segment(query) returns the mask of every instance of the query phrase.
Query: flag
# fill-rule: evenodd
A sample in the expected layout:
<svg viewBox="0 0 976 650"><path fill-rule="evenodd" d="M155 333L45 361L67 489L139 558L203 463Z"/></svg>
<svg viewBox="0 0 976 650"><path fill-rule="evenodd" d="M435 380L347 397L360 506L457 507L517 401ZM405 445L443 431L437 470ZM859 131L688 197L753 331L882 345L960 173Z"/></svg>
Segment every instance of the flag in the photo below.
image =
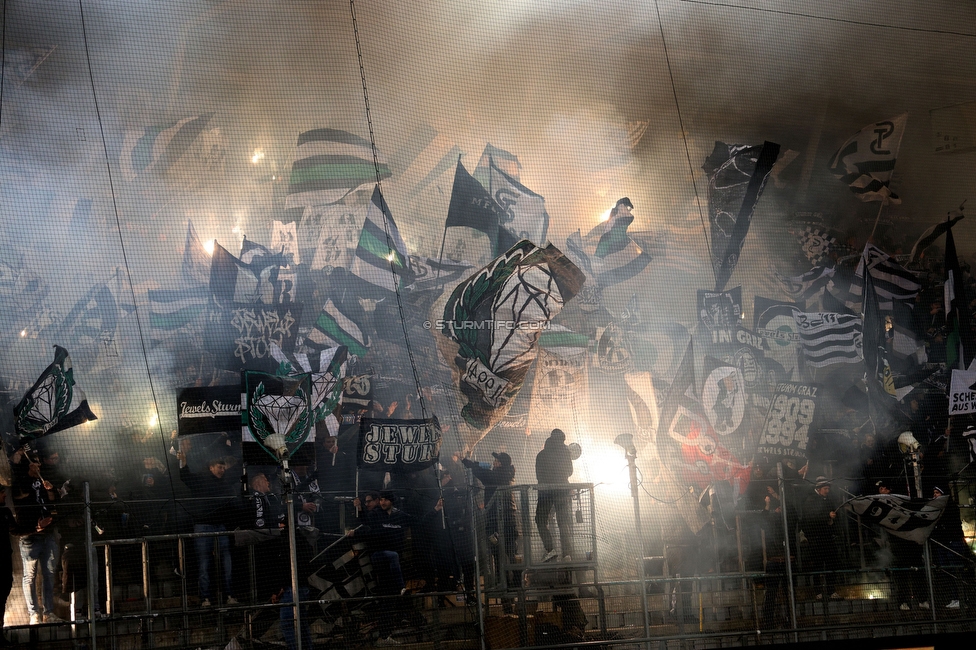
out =
<svg viewBox="0 0 976 650"><path fill-rule="evenodd" d="M279 454L283 451L290 458L314 430L311 406L311 375L305 374L294 377L281 377L257 371L245 370L242 374L242 390L244 394L242 418L246 425L242 433L242 444L256 442L276 462L280 459Z"/></svg>
<svg viewBox="0 0 976 650"><path fill-rule="evenodd" d="M464 226L480 231L487 236L491 244L493 256L506 251L517 241L506 230L499 228L504 211L495 201L482 184L472 177L458 158L445 228Z"/></svg>
<svg viewBox="0 0 976 650"><path fill-rule="evenodd" d="M374 163L373 148L370 141L361 137L344 131L328 128L322 128L304 132L299 135L291 171L285 208L293 208L336 203L361 185L378 182L391 176L390 168L382 160L377 167Z"/></svg>
<svg viewBox="0 0 976 650"><path fill-rule="evenodd" d="M865 247L851 285L850 293L855 296L861 295L861 288L863 284L864 270L866 266L874 282L874 287L879 299L906 301L913 300L921 288L917 275L913 272L903 267L893 258L880 249L868 243ZM885 303L882 308L890 309L890 304Z"/></svg>
<svg viewBox="0 0 976 650"><path fill-rule="evenodd" d="M84 392L76 386L72 364L67 350L59 346L55 346L55 360L48 366L14 409L15 431L23 443L67 429L97 418L90 408Z"/></svg>
<svg viewBox="0 0 976 650"><path fill-rule="evenodd" d="M186 117L174 123L126 131L120 158L120 165L123 177L127 181L132 181L140 176L152 173L163 174L182 156L211 120L213 113L203 115Z"/></svg>
<svg viewBox="0 0 976 650"><path fill-rule="evenodd" d="M339 204L328 206L317 206L306 209L298 230L301 248L307 250L306 259L311 258L311 270L324 270L329 273L338 268L348 269L352 264L358 244L368 205L352 205Z"/></svg>
<svg viewBox="0 0 976 650"><path fill-rule="evenodd" d="M976 340L971 325L969 299L959 262L951 228L946 231L944 302L948 335L946 339L946 363L949 368L969 369L976 354Z"/></svg>
<svg viewBox="0 0 976 650"><path fill-rule="evenodd" d="M584 415L585 398L589 393L587 386L587 354L590 340L588 336L576 333L563 326L554 325L541 334L538 341L539 348L532 385L529 419L530 428L538 430L550 430L554 427L567 427L575 429L577 424Z"/></svg>
<svg viewBox="0 0 976 650"><path fill-rule="evenodd" d="M794 299L807 302L827 287L835 272L834 267L822 266L815 266L808 271L798 276L788 277L775 273L775 277L784 285L787 293Z"/></svg>
<svg viewBox="0 0 976 650"><path fill-rule="evenodd" d="M385 201L377 185L374 190L350 271L354 275L372 285L391 292L396 291L398 283L395 278L400 277L400 284L408 284L411 279L407 249Z"/></svg>
<svg viewBox="0 0 976 650"><path fill-rule="evenodd" d="M910 254L910 263L916 263L924 251L936 241L941 236L947 232L966 215L962 214L961 208L958 212L950 213L945 221L942 221L926 229L919 237L913 247Z"/></svg>
<svg viewBox="0 0 976 650"><path fill-rule="evenodd" d="M492 165L518 182L520 176L521 164L516 155L487 143L472 176L485 187L489 187L490 181L490 169Z"/></svg>
<svg viewBox="0 0 976 650"><path fill-rule="evenodd" d="M489 193L503 210L499 220L500 227L508 232L517 240L525 239L541 247L547 243L546 235L548 230L549 216L546 210L544 198L528 189L517 180L500 169L492 162L489 167Z"/></svg>
<svg viewBox="0 0 976 650"><path fill-rule="evenodd" d="M184 281L188 286L208 285L210 280L211 258L201 242L193 226L192 222L188 220L187 225L187 232L183 256L181 272Z"/></svg>
<svg viewBox="0 0 976 650"><path fill-rule="evenodd" d="M175 330L188 326L206 312L209 303L210 293L209 287L205 285L180 289L157 289L148 291L147 296L149 303L149 323L152 328L163 330Z"/></svg>
<svg viewBox="0 0 976 650"><path fill-rule="evenodd" d="M962 415L976 412L976 370L962 370L953 368L951 372L951 378L948 396L948 415Z"/></svg>
<svg viewBox="0 0 976 650"><path fill-rule="evenodd" d="M706 159L702 167L708 177L708 206L710 226L710 245L713 270L715 275L715 291L723 290L735 267L751 222L752 215L764 188L766 180L779 152L780 145L766 141L761 146L731 145L716 141L712 152Z"/></svg>
<svg viewBox="0 0 976 650"><path fill-rule="evenodd" d="M885 340L884 321L880 311L872 275L868 273L865 277L862 309L863 343L863 353L869 384L880 376Z"/></svg>
<svg viewBox="0 0 976 650"><path fill-rule="evenodd" d="M523 240L455 288L445 305L438 343L442 355L451 367L457 384L466 403L461 410L462 419L481 436L509 410L538 351L537 341L541 333L561 310L566 301L576 295L583 283L583 273L552 245L543 249Z"/></svg>
<svg viewBox="0 0 976 650"><path fill-rule="evenodd" d="M277 283L279 267L289 262L280 254L274 254L264 247L245 238L242 247L242 258L236 258L219 244L215 243L211 264L210 283L210 290L218 305L227 306L231 304L260 303L270 305L280 303L281 291Z"/></svg>
<svg viewBox="0 0 976 650"><path fill-rule="evenodd" d="M296 302L297 298L297 273L293 256L289 251L279 250L273 251L266 247L249 240L245 237L242 243L240 258L242 262L248 265L252 274L256 277L263 286L270 284L272 304L280 304L284 305Z"/></svg>
<svg viewBox="0 0 976 650"><path fill-rule="evenodd" d="M566 243L566 251L571 260L586 273L588 279L594 284L597 291L635 277L643 271L652 260L651 256L643 251L630 237L627 231L634 219L633 215L616 214L594 228L583 238L578 231L568 237Z"/></svg>
<svg viewBox="0 0 976 650"><path fill-rule="evenodd" d="M816 265L820 264L834 252L838 245L836 237L827 229L818 225L807 225L802 231L797 234L797 238L803 252L810 263Z"/></svg>
<svg viewBox="0 0 976 650"><path fill-rule="evenodd" d="M473 271L473 267L470 263L436 260L431 258L409 255L412 277L412 282L408 287L414 292L442 288L446 285L452 285Z"/></svg>
<svg viewBox="0 0 976 650"><path fill-rule="evenodd" d="M311 379L311 389L310 408L313 412L315 422L324 420L337 408L342 391L342 379L345 373L348 350L345 346L338 346L320 351L317 356L313 355L311 359L304 353L287 353L272 342L270 349L271 356L279 363L278 375L295 377L304 374L309 374Z"/></svg>
<svg viewBox="0 0 976 650"><path fill-rule="evenodd" d="M794 312L794 317L800 337L806 365L817 368L837 363L858 363L863 360L862 347L862 320L856 316L836 313L810 313Z"/></svg>
<svg viewBox="0 0 976 650"><path fill-rule="evenodd" d="M438 462L442 437L440 425L436 417L427 419L382 419L366 418L361 421L357 460L357 465L360 469L393 474L409 474L429 468Z"/></svg>
<svg viewBox="0 0 976 650"><path fill-rule="evenodd" d="M211 307L204 334L204 348L211 354L216 366L223 369L238 370L242 367L273 370L276 365L270 355L270 345L274 344L286 351L294 350L298 336L298 324L302 318L303 302L284 305L268 305L257 303L219 305Z"/></svg>
<svg viewBox="0 0 976 650"><path fill-rule="evenodd" d="M800 338L793 316L794 312L805 310L802 303L775 300L760 296L755 296L753 301L754 315L753 330L761 337L767 340L766 359L779 365L783 370L776 375L777 381L788 381L796 378L798 358L800 347Z"/></svg>
<svg viewBox="0 0 976 650"><path fill-rule="evenodd" d="M364 356L368 350L370 343L369 337L361 323L362 319L349 316L351 309L344 305L344 309L329 299L321 310L304 342L305 346L313 350L320 350L338 345L346 347L349 353L358 357Z"/></svg>
<svg viewBox="0 0 976 650"><path fill-rule="evenodd" d="M769 406L759 436L759 445L756 451L758 456L770 459L797 459L797 467L802 466L806 461L811 432L817 432L822 390L818 384L785 381L776 383L773 388Z"/></svg>
<svg viewBox="0 0 976 650"><path fill-rule="evenodd" d="M116 342L116 331L122 317L133 312L135 308L131 301L131 297L122 292L122 277L118 271L111 278L94 286L76 302L55 331L53 338L70 343L76 351L76 357L91 369L103 369L109 365L114 365L122 360Z"/></svg>
<svg viewBox="0 0 976 650"><path fill-rule="evenodd" d="M890 190L889 183L895 166L900 145L906 126L908 113L867 126L854 135L843 144L834 156L830 164L830 171L842 182L848 185L853 193L863 202L880 201L886 203L901 203L900 198Z"/></svg>
<svg viewBox="0 0 976 650"><path fill-rule="evenodd" d="M624 374L624 389L630 413L635 429L635 443L639 451L643 447L652 442L658 427L659 419L658 404L653 375L648 371L628 372Z"/></svg>
<svg viewBox="0 0 976 650"><path fill-rule="evenodd" d="M181 389L177 396L177 427L179 436L207 433L219 433L233 430L241 426L242 420L241 384L231 385L189 387Z"/></svg>
<svg viewBox="0 0 976 650"><path fill-rule="evenodd" d="M949 500L946 495L933 499L911 499L907 496L892 494L881 494L854 498L840 505L858 515L862 523L879 525L891 535L923 545L933 531Z"/></svg>
<svg viewBox="0 0 976 650"><path fill-rule="evenodd" d="M701 490L718 481L728 481L741 494L748 485L750 472L747 460L744 464L725 442L731 442L733 447L743 445L738 436L728 436L733 431L727 427L741 424L742 419L736 419L744 406L744 396L736 390L741 384L735 380L736 369L726 365L716 375L715 370L707 368L708 376L715 380L709 391L710 408L706 408L696 396L694 364L694 344L689 341L679 370L665 398L655 439L655 447L661 463L668 466L676 479L684 486L692 485ZM725 435L721 435L712 427L710 413L720 425ZM745 456L745 448L735 450Z"/></svg>
<svg viewBox="0 0 976 650"><path fill-rule="evenodd" d="M290 260L290 265L296 265L301 263L300 252L298 241L298 225L295 221L285 222L273 220L272 225L271 243L270 248L271 250L282 254L285 258Z"/></svg>

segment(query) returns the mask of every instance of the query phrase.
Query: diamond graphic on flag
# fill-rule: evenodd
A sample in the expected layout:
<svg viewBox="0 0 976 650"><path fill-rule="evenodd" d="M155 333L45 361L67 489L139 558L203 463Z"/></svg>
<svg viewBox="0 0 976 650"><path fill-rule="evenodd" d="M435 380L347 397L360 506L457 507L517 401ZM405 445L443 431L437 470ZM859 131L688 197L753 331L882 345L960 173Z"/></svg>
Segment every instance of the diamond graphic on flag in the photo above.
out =
<svg viewBox="0 0 976 650"><path fill-rule="evenodd" d="M305 401L302 396L284 396L262 395L255 400L253 407L263 414L275 433L287 434L297 422L301 416ZM263 384L261 384L256 392L263 392ZM268 432L261 439L265 438L272 432Z"/></svg>
<svg viewBox="0 0 976 650"><path fill-rule="evenodd" d="M46 423L52 421L56 415L65 410L70 399L70 394L67 388L69 384L65 381L63 372L57 371L46 377L33 395L33 401L27 414L28 418Z"/></svg>

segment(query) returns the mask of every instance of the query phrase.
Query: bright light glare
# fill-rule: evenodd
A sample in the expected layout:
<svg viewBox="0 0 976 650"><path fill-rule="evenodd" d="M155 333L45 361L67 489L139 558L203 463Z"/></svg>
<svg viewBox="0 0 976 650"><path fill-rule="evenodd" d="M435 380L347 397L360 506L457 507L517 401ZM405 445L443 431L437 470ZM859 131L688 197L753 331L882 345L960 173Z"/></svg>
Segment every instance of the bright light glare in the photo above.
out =
<svg viewBox="0 0 976 650"><path fill-rule="evenodd" d="M589 439L581 438L582 455L574 464L575 472L571 480L575 482L589 482L596 485L596 493L615 498L624 497L630 495L629 474L628 466L623 449L610 443L596 441Z"/></svg>
<svg viewBox="0 0 976 650"><path fill-rule="evenodd" d="M22 338L27 336L27 332L26 330L22 330L20 333L20 337L22 337Z"/></svg>
<svg viewBox="0 0 976 650"><path fill-rule="evenodd" d="M612 209L613 208L611 208L607 210L600 216L599 221L601 222L605 222L609 220Z"/></svg>
<svg viewBox="0 0 976 650"><path fill-rule="evenodd" d="M387 260L391 262L394 261L395 257L395 255L393 251L392 251L388 254L387 259Z"/></svg>
<svg viewBox="0 0 976 650"><path fill-rule="evenodd" d="M252 154L251 161L254 165L258 163L263 159L265 155L262 149L256 149Z"/></svg>
<svg viewBox="0 0 976 650"><path fill-rule="evenodd" d="M203 246L207 253L212 256L214 251L215 244L215 240L211 239L203 243Z"/></svg>
<svg viewBox="0 0 976 650"><path fill-rule="evenodd" d="M149 427L155 427L158 422L158 415L154 413L150 418L149 421Z"/></svg>

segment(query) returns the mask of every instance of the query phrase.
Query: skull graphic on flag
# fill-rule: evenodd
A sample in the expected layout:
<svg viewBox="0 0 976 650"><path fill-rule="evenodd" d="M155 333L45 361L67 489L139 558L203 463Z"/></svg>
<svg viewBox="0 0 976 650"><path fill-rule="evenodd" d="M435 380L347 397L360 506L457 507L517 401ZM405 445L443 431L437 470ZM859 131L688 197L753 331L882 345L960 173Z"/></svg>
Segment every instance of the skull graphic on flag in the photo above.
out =
<svg viewBox="0 0 976 650"><path fill-rule="evenodd" d="M305 374L294 377L280 377L256 371L245 371L243 377L248 431L257 443L275 460L289 458L308 438L312 424L311 393L310 376Z"/></svg>

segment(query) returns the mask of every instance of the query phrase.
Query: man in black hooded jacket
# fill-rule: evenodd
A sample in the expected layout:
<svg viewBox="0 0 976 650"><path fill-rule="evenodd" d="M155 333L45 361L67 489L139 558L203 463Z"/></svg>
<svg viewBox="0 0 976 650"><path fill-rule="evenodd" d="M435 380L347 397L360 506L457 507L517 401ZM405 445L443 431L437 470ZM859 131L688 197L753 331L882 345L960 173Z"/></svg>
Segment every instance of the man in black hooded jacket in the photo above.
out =
<svg viewBox="0 0 976 650"><path fill-rule="evenodd" d="M565 443L565 433L558 428L553 429L542 450L537 454L535 462L537 482L540 486L536 509L535 522L547 553L542 561L549 561L559 556L556 550L552 534L549 528L549 519L554 509L560 537L560 547L562 556L572 558L573 552L573 523L570 505L572 497L571 489L552 489L554 485L569 484L569 478L573 473L573 463L570 449Z"/></svg>

